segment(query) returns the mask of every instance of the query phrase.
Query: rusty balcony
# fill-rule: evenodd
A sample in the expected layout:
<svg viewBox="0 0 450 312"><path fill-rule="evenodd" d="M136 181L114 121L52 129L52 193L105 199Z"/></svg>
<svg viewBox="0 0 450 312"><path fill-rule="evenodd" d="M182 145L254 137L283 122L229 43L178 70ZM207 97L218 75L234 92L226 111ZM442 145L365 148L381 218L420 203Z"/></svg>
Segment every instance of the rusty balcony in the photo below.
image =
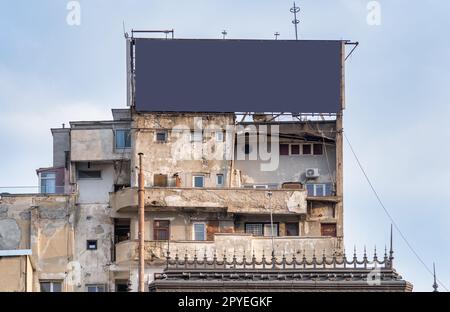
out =
<svg viewBox="0 0 450 312"><path fill-rule="evenodd" d="M271 208L274 214L306 214L307 210L307 206L306 199L307 195L305 190L283 189L275 190L271 190L272 195L268 197L268 191L264 189L230 188L186 188L164 187L152 187L145 189L145 209L148 211L177 211L182 210L188 212L192 210L209 212L224 211L231 213L254 213L261 214L270 213ZM138 195L137 188L127 188L110 194L110 204L112 209L115 213L136 211L138 204Z"/></svg>

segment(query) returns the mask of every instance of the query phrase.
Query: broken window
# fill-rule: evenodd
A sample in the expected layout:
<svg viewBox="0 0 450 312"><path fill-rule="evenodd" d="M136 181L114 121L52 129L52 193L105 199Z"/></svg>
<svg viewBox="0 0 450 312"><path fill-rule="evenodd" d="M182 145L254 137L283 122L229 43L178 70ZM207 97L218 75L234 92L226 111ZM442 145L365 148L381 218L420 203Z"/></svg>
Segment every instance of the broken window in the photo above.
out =
<svg viewBox="0 0 450 312"><path fill-rule="evenodd" d="M311 144L303 144L302 147L302 154L305 155L311 155L312 153L312 149Z"/></svg>
<svg viewBox="0 0 450 312"><path fill-rule="evenodd" d="M101 179L101 170L78 170L78 179Z"/></svg>
<svg viewBox="0 0 450 312"><path fill-rule="evenodd" d="M321 223L321 235L324 236L328 236L335 237L337 236L336 225L335 223Z"/></svg>
<svg viewBox="0 0 450 312"><path fill-rule="evenodd" d="M167 187L168 185L168 176L164 174L155 174L154 177L154 186L157 187Z"/></svg>
<svg viewBox="0 0 450 312"><path fill-rule="evenodd" d="M285 224L286 234L286 236L299 236L299 223L297 222L290 222Z"/></svg>
<svg viewBox="0 0 450 312"><path fill-rule="evenodd" d="M90 250L97 250L97 240L87 240L87 249Z"/></svg>
<svg viewBox="0 0 450 312"><path fill-rule="evenodd" d="M298 144L291 144L291 155L300 155L300 145Z"/></svg>
<svg viewBox="0 0 450 312"><path fill-rule="evenodd" d="M193 176L193 187L197 188L201 188L204 187L204 176L202 175L196 175L198 176Z"/></svg>
<svg viewBox="0 0 450 312"><path fill-rule="evenodd" d="M90 285L86 285L86 288L87 292L105 292L105 285L100 285L102 284L98 285L92 284Z"/></svg>
<svg viewBox="0 0 450 312"><path fill-rule="evenodd" d="M56 173L52 172L41 172L40 175L40 192L44 194L55 194L56 192Z"/></svg>
<svg viewBox="0 0 450 312"><path fill-rule="evenodd" d="M40 283L40 291L43 292L61 292L62 290L62 282L60 281L55 281L41 280Z"/></svg>
<svg viewBox="0 0 450 312"><path fill-rule="evenodd" d="M153 227L153 232L154 240L168 240L170 236L170 221L168 220L154 220Z"/></svg>
<svg viewBox="0 0 450 312"><path fill-rule="evenodd" d="M224 175L222 174L217 174L216 177L216 186L218 187L222 187L224 184Z"/></svg>
<svg viewBox="0 0 450 312"><path fill-rule="evenodd" d="M116 280L115 283L115 292L127 292L129 291L128 286L128 281L126 280Z"/></svg>
<svg viewBox="0 0 450 312"><path fill-rule="evenodd" d="M314 144L313 147L313 154L316 155L322 155L323 153L323 145L321 144Z"/></svg>
<svg viewBox="0 0 450 312"><path fill-rule="evenodd" d="M280 155L289 155L289 144L281 144L279 145Z"/></svg>
<svg viewBox="0 0 450 312"><path fill-rule="evenodd" d="M131 134L129 129L117 129L119 130L115 130L115 145L116 149L122 149L131 148Z"/></svg>
<svg viewBox="0 0 450 312"><path fill-rule="evenodd" d="M156 132L156 142L161 143L166 143L167 141L167 131L165 130L161 130Z"/></svg>
<svg viewBox="0 0 450 312"><path fill-rule="evenodd" d="M193 226L193 232L194 240L198 241L202 241L206 240L206 224L204 223L194 223Z"/></svg>

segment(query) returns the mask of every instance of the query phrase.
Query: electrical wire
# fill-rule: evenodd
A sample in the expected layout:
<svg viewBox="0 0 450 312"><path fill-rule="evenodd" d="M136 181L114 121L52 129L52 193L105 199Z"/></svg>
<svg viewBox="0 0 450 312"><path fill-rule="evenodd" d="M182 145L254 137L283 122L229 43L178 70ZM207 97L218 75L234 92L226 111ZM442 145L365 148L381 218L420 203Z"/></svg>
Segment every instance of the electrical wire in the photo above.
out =
<svg viewBox="0 0 450 312"><path fill-rule="evenodd" d="M402 232L391 215L388 210L383 203L380 197L375 189L363 167L346 134L344 132L344 136L358 165L370 187L378 201L381 206L393 225L400 235L410 250L415 256L419 261L432 276L434 276L433 272L426 264L410 243L406 237ZM440 280L436 278L437 282L448 292L449 291L445 285Z"/></svg>

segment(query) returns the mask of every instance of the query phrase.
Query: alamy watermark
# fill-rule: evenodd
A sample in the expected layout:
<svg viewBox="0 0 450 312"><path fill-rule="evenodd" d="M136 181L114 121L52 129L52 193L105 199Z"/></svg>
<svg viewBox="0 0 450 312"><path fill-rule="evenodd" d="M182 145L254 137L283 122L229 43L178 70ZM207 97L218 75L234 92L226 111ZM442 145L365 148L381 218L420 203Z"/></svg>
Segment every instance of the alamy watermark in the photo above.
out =
<svg viewBox="0 0 450 312"><path fill-rule="evenodd" d="M68 10L66 17L66 23L70 26L77 26L81 25L81 5L79 1L69 1L66 6L67 12Z"/></svg>

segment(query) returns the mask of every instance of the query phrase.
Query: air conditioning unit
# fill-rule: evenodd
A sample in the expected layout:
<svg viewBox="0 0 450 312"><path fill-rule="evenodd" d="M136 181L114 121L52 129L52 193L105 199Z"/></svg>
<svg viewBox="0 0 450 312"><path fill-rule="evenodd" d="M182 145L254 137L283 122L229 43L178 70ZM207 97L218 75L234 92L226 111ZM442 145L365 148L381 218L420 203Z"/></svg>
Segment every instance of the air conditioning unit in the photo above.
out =
<svg viewBox="0 0 450 312"><path fill-rule="evenodd" d="M306 178L318 178L320 176L319 173L319 169L317 168L310 168L306 169Z"/></svg>

